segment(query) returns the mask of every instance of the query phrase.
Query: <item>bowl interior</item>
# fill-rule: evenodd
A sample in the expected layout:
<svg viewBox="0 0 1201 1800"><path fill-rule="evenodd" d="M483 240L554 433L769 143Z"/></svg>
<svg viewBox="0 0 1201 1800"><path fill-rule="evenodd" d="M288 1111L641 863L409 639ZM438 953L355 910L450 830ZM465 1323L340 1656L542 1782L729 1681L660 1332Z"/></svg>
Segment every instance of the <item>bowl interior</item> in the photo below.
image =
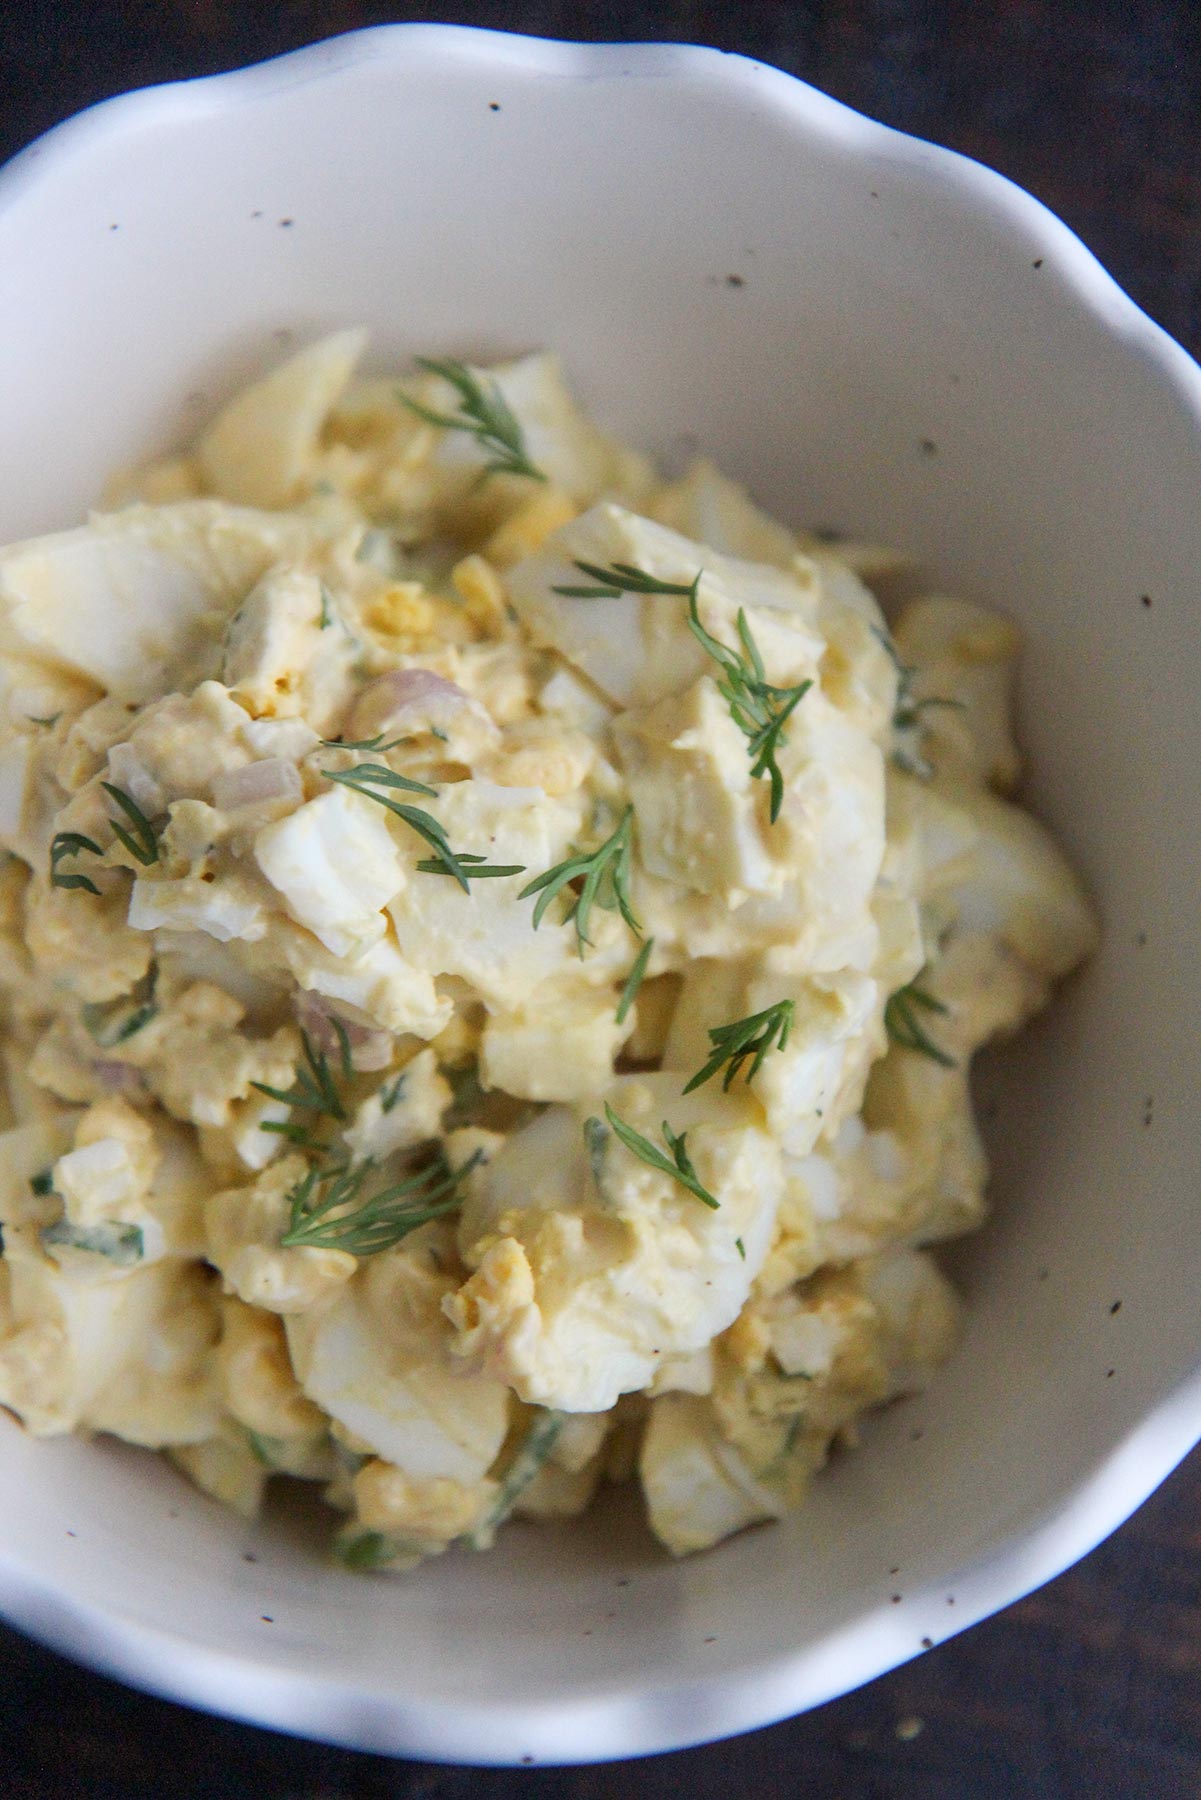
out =
<svg viewBox="0 0 1201 1800"><path fill-rule="evenodd" d="M1195 781L1201 648L1192 607L1201 554L1199 377L1111 287L1064 228L997 180L865 122L769 70L712 53L550 46L474 33L367 33L225 82L161 91L101 111L26 154L0 188L0 533L5 539L74 522L112 466L185 437L238 381L311 333L346 322L369 323L376 367L428 348L485 355L551 344L602 422L673 461L703 449L785 519L842 527L912 549L948 588L1010 609L1026 631L1021 734L1032 764L1028 794L1084 870L1105 916L1105 948L1047 1019L987 1063L979 1083L995 1163L995 1221L955 1262L971 1299L965 1347L929 1395L874 1420L861 1453L831 1468L802 1517L679 1565L654 1552L632 1506L616 1496L583 1528L509 1531L491 1557L451 1556L400 1582L352 1580L321 1565L303 1520L244 1529L147 1456L112 1445L32 1442L0 1422L5 1603L14 1617L78 1653L202 1703L347 1742L483 1761L634 1754L763 1722L867 1678L1041 1579L1117 1522L1182 1453L1196 1427L1172 1389L1197 1364L1201 1239L1195 1228L1198 941Z"/></svg>

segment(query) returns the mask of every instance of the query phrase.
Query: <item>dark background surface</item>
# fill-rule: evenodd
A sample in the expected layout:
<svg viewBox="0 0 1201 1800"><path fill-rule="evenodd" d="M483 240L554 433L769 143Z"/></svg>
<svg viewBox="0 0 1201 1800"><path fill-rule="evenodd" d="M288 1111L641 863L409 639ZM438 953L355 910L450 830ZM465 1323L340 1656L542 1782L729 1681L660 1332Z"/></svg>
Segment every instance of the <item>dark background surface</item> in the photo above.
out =
<svg viewBox="0 0 1201 1800"><path fill-rule="evenodd" d="M857 1693L799 1719L713 1747L643 1761L563 1771L479 1771L394 1762L322 1747L207 1718L84 1673L0 1627L0 1798L18 1800L616 1800L1002 1800L1198 1800L1201 1795L1201 1453L1197 1453L1119 1533L1074 1570L1004 1613ZM357 26L406 19L444 19L562 37L699 41L773 62L884 121L978 157L1032 190L1075 228L1137 301L1196 354L1201 347L1201 7L1186 0L946 0L753 0L728 5L672 0L497 0L407 8L333 0L128 0L122 5L0 0L0 159L81 106L132 86L224 70Z"/></svg>

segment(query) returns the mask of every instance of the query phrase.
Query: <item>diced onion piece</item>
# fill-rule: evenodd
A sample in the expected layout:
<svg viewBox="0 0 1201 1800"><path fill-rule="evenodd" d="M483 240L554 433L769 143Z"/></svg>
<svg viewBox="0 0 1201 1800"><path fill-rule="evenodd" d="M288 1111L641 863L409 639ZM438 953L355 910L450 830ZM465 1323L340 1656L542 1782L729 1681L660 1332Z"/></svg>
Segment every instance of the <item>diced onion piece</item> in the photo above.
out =
<svg viewBox="0 0 1201 1800"><path fill-rule="evenodd" d="M222 771L213 779L213 794L216 807L221 811L229 812L274 801L294 801L299 803L303 796L303 788L297 769L291 762L278 758L269 758L234 769Z"/></svg>

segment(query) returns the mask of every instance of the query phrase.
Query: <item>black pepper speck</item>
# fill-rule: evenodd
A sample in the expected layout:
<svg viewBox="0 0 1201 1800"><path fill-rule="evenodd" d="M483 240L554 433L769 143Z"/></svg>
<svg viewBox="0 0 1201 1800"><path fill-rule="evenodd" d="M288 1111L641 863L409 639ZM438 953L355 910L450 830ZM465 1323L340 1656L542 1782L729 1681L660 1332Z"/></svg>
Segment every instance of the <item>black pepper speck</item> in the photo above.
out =
<svg viewBox="0 0 1201 1800"><path fill-rule="evenodd" d="M493 112L499 112L501 109L500 103L492 102L489 105L489 109Z"/></svg>
<svg viewBox="0 0 1201 1800"><path fill-rule="evenodd" d="M1149 609L1152 607L1152 597L1148 594L1145 593L1141 595L1141 603L1144 608Z"/></svg>
<svg viewBox="0 0 1201 1800"><path fill-rule="evenodd" d="M295 222L293 218L289 217L279 219L279 226L282 228L291 228Z"/></svg>
<svg viewBox="0 0 1201 1800"><path fill-rule="evenodd" d="M927 1650L933 1648L933 1641L930 1637L926 1636L920 1640L922 1648Z"/></svg>
<svg viewBox="0 0 1201 1800"><path fill-rule="evenodd" d="M1115 1315L1121 1310L1122 1304L1121 1299L1117 1299L1110 1305L1109 1310L1111 1316Z"/></svg>
<svg viewBox="0 0 1201 1800"><path fill-rule="evenodd" d="M937 454L938 447L936 443L933 439L927 437L920 440L920 447L922 454L931 457Z"/></svg>
<svg viewBox="0 0 1201 1800"><path fill-rule="evenodd" d="M1032 266L1036 271L1042 268L1044 261L1043 257L1040 257L1033 260Z"/></svg>
<svg viewBox="0 0 1201 1800"><path fill-rule="evenodd" d="M745 284L745 278L738 274L734 273L729 273L726 277L726 282L729 287L734 288L742 288Z"/></svg>

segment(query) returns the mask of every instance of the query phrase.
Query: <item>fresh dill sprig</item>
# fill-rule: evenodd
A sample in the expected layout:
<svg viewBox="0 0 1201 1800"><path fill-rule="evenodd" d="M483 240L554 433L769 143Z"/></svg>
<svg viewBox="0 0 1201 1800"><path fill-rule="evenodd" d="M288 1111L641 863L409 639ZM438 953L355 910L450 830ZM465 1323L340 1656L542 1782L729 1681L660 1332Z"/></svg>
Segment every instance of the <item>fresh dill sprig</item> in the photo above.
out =
<svg viewBox="0 0 1201 1800"><path fill-rule="evenodd" d="M633 912L630 891L633 806L628 804L615 830L597 849L570 857L533 880L522 889L518 897L523 899L537 893L539 897L533 911L533 928L537 929L553 899L576 880L582 880L582 887L574 895L563 922L574 922L579 956L583 958L585 947L591 945L588 930L592 906L596 903L607 910L617 909L631 930L641 937L641 926Z"/></svg>
<svg viewBox="0 0 1201 1800"><path fill-rule="evenodd" d="M554 585L551 592L568 597L617 599L626 594L665 595L689 598L694 594L701 572L689 584L662 580L630 564L619 562L604 566L573 558L574 566L583 574L589 577L595 585Z"/></svg>
<svg viewBox="0 0 1201 1800"><path fill-rule="evenodd" d="M365 763L346 770L325 770L325 775L328 780L345 786L380 805L408 824L433 850L437 870L452 875L465 892L470 892L468 873L452 849L441 824L425 810L391 798L388 789L436 797L437 789L398 774L383 764Z"/></svg>
<svg viewBox="0 0 1201 1800"><path fill-rule="evenodd" d="M104 780L100 786L125 814L132 827L132 831L117 820L110 818L109 822L120 843L143 867L158 863L160 856L159 844L153 825L131 797L123 790Z"/></svg>
<svg viewBox="0 0 1201 1800"><path fill-rule="evenodd" d="M417 358L418 366L446 381L458 394L459 409L455 414L440 413L401 393L402 402L420 418L436 427L464 432L475 437L490 459L482 470L481 480L493 473L507 473L545 482L547 475L530 460L521 426L495 379L483 379L458 360Z"/></svg>
<svg viewBox="0 0 1201 1800"><path fill-rule="evenodd" d="M665 1154L647 1138L623 1121L606 1101L605 1112L608 1123L619 1139L632 1153L649 1166L669 1175L710 1208L718 1210L720 1203L701 1183L686 1149L686 1132L676 1135L666 1121L662 1122L663 1137L671 1156Z"/></svg>
<svg viewBox="0 0 1201 1800"><path fill-rule="evenodd" d="M752 778L768 778L770 785L770 819L774 824L782 807L784 780L776 759L779 748L787 742L783 726L813 684L809 678L787 689L766 682L764 666L743 607L737 613L737 630L743 651L732 650L711 635L700 622L697 599L698 573L689 602L689 626L699 643L724 671L724 679L717 682L718 690L726 700L733 720L747 738Z"/></svg>
<svg viewBox="0 0 1201 1800"><path fill-rule="evenodd" d="M526 871L526 865L489 865L485 856L472 853L456 852L455 856L468 881L483 878L498 878L512 876ZM434 874L448 874L453 872L440 860L433 858L419 860L416 866L419 871Z"/></svg>
<svg viewBox="0 0 1201 1800"><path fill-rule="evenodd" d="M27 721L41 727L49 729L56 725L63 715L61 710L52 715L46 716L27 715Z"/></svg>
<svg viewBox="0 0 1201 1800"><path fill-rule="evenodd" d="M623 1025L644 979L655 940L652 936L644 944L624 983L616 1012L616 1024Z"/></svg>
<svg viewBox="0 0 1201 1800"><path fill-rule="evenodd" d="M708 1033L713 1049L708 1061L682 1090L686 1094L706 1083L726 1062L727 1068L722 1082L723 1092L728 1090L748 1060L752 1063L746 1077L748 1083L753 1080L773 1046L781 1050L786 1046L793 1023L794 1005L793 1000L782 1000L755 1014L727 1025L710 1028Z"/></svg>
<svg viewBox="0 0 1201 1800"><path fill-rule="evenodd" d="M885 1006L884 1023L887 1034L894 1043L922 1054L948 1068L955 1068L956 1062L931 1039L917 1009L948 1016L949 1008L929 991L919 986L920 976L891 995Z"/></svg>
<svg viewBox="0 0 1201 1800"><path fill-rule="evenodd" d="M327 1117L342 1123L347 1119L346 1108L334 1078L327 1055L315 1045L307 1032L301 1029L304 1061L296 1068L292 1090L285 1091L256 1080L249 1084L258 1092L293 1109L313 1115L314 1120ZM260 1129L283 1137L303 1148L324 1151L327 1147L311 1135L307 1126L289 1121L266 1121ZM349 1043L343 1028L343 1071L349 1075Z"/></svg>
<svg viewBox="0 0 1201 1800"><path fill-rule="evenodd" d="M312 1166L290 1192L290 1225L280 1240L281 1247L333 1248L361 1258L383 1252L423 1225L458 1209L462 1202L461 1185L483 1156L479 1151L457 1170L452 1170L441 1152L428 1165L368 1195L362 1191L377 1167L370 1157L357 1166L321 1170Z"/></svg>
<svg viewBox="0 0 1201 1800"><path fill-rule="evenodd" d="M62 889L83 890L99 896L100 890L90 878L77 872L63 872L60 866L63 860L86 852L97 856L104 855L101 847L92 839L78 832L64 831L56 834L51 843L49 856L51 885Z"/></svg>
<svg viewBox="0 0 1201 1800"><path fill-rule="evenodd" d="M930 779L934 772L933 766L922 751L919 733L924 722L923 713L934 708L965 710L964 702L954 698L935 696L916 699L913 694L913 686L918 674L917 668L904 662L890 633L872 625L872 631L893 663L898 679L892 722L894 733L914 733L912 747L898 746L892 751L892 760L895 766L924 780Z"/></svg>
<svg viewBox="0 0 1201 1800"><path fill-rule="evenodd" d="M720 667L724 677L716 682L735 722L748 740L752 777L770 780L770 819L774 824L780 813L784 793L783 777L777 762L777 752L787 741L784 730L787 719L813 684L810 679L785 689L766 682L764 665L743 608L738 609L737 628L741 649L737 651L721 643L703 626L698 613L700 569L690 583L665 581L631 565L619 562L604 566L575 559L575 565L595 586L557 585L551 591L573 598L617 598L624 594L667 595L688 598L688 626L703 649Z"/></svg>
<svg viewBox="0 0 1201 1800"><path fill-rule="evenodd" d="M319 585L320 599L319 629L323 630L327 629L332 625L337 609L332 595L327 585L322 581Z"/></svg>
<svg viewBox="0 0 1201 1800"><path fill-rule="evenodd" d="M132 830L111 817L109 822L117 838L140 865L149 866L158 862L160 853L158 841L153 825L128 794L109 782L101 782L102 788L117 804L130 822ZM63 889L83 890L99 896L100 890L89 877L77 872L64 872L60 866L65 859L86 853L101 857L105 852L95 840L79 832L65 831L56 834L50 845L50 885Z"/></svg>
<svg viewBox="0 0 1201 1800"><path fill-rule="evenodd" d="M323 749L373 752L383 754L397 747L406 740L401 736L385 742L382 732L371 738L355 741L348 741L339 739L321 740L319 747Z"/></svg>

